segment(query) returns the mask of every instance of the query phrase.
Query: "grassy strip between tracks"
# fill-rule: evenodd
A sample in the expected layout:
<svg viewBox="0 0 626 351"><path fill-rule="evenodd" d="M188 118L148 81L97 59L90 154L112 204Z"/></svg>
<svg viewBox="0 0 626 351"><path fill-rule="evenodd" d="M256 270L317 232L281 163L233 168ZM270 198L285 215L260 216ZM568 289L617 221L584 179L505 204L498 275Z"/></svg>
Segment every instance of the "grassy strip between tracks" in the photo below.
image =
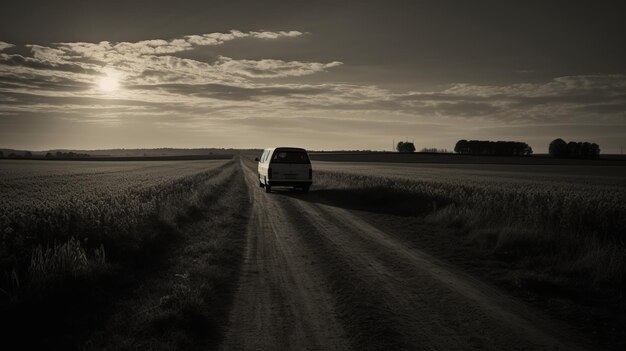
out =
<svg viewBox="0 0 626 351"><path fill-rule="evenodd" d="M16 268L8 276L10 284L4 291L9 297L2 305L2 327L8 338L4 342L18 342L25 348L41 346L66 349L185 349L217 343L219 328L226 315L243 248L248 201L239 164L233 161L220 168L182 178L138 194L128 194L133 199L110 199L111 206L142 204L140 208L116 211L120 215L127 213L135 218L128 230L103 236L83 232L83 236L71 236L35 246L29 261L23 262L18 258ZM104 224L97 222L90 225L98 229ZM71 216L61 217L71 220Z"/></svg>
<svg viewBox="0 0 626 351"><path fill-rule="evenodd" d="M428 182L320 171L315 173L313 196L329 204L368 213L367 219L387 231L400 235L408 242L430 251L531 301L560 318L570 321L607 344L608 348L624 344L626 273L626 205L618 200L620 196L592 196L562 187L546 189L494 186L470 186L458 184Z"/></svg>

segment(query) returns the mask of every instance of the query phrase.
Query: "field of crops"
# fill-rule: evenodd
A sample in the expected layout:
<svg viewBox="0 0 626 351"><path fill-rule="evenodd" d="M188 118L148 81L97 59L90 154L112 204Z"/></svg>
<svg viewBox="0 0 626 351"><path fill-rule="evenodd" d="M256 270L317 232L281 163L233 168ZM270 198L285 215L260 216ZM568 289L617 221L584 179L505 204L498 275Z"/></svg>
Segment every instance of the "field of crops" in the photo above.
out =
<svg viewBox="0 0 626 351"><path fill-rule="evenodd" d="M592 166L570 165L525 165L503 164L481 164L387 163L343 162L324 162L318 161L313 163L316 170L347 172L355 174L402 178L421 181L431 181L451 183L478 184L491 185L495 184L510 185L518 184L539 185L547 185L551 184L558 187L569 186L585 186L621 189L626 188L626 166Z"/></svg>
<svg viewBox="0 0 626 351"><path fill-rule="evenodd" d="M93 162L2 160L0 164L0 298L0 329L25 346L73 349L98 344L98 348L171 348L173 344L195 343L196 336L184 326L192 320L207 326L207 332L212 333L220 324L228 305L217 301L227 301L233 287L229 279L237 273L243 244L246 209L248 205L239 163L235 160ZM177 320L157 329L163 318ZM164 330L177 337L160 337ZM186 270L184 281L176 274Z"/></svg>
<svg viewBox="0 0 626 351"><path fill-rule="evenodd" d="M203 204L219 184L227 182L233 171L233 161L220 160L143 162L129 162L13 161L0 161L0 295L3 308L18 308L25 303L34 303L58 287L53 286L68 277L87 277L97 282L96 276L109 273L112 266L122 267L129 258L136 257L165 235L171 235L179 222Z"/></svg>
<svg viewBox="0 0 626 351"><path fill-rule="evenodd" d="M397 214L422 216L426 222L448 226L470 241L509 260L524 259L524 264L543 271L544 277L534 278L548 280L552 283L573 286L577 285L621 293L626 286L626 167L533 166L509 165L414 165L317 162L315 180L318 189L339 199L348 198L365 207L376 208Z"/></svg>
<svg viewBox="0 0 626 351"><path fill-rule="evenodd" d="M133 192L197 173L214 169L224 164L228 160L182 161L143 161L139 162L119 161L104 162L92 161L50 161L0 160L0 190L1 198L0 213L4 213L7 207L6 203L11 203L12 207L33 206L39 203L60 203L72 198L95 198Z"/></svg>
<svg viewBox="0 0 626 351"><path fill-rule="evenodd" d="M43 335L36 342L70 348L84 342L110 349L169 349L172 335L176 335L176 345L198 345L205 332L195 335L188 323L198 320L214 333L226 317L244 246L249 202L241 165L237 160L96 162L0 160L0 325L0 329ZM530 283L583 294L600 292L619 298L626 289L626 167L614 166L545 165L340 163L314 161L314 184L311 193L294 197L298 201L321 201L337 207L376 212L388 232L395 230L391 222L400 222L415 237L425 228L440 236L433 240L453 242L455 248L466 244L482 251L468 261L474 262L490 255L500 261L502 275L510 274L521 291ZM250 157L244 164L254 172L256 165ZM279 199L290 192L264 195ZM64 315L63 322L56 322L60 313ZM66 331L67 339L57 338ZM168 337L160 335L167 328Z"/></svg>

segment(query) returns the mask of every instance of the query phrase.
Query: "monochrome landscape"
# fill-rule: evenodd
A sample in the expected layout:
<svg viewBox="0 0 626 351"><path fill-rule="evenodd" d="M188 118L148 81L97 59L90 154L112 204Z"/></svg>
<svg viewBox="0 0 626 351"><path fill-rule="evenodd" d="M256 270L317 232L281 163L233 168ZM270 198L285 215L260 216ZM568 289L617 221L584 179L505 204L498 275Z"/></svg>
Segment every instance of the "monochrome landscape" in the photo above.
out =
<svg viewBox="0 0 626 351"><path fill-rule="evenodd" d="M621 33L626 29L617 2L388 1L282 1L88 2L38 1L0 4L0 324L2 349L129 350L620 350L626 349L626 97L626 51Z"/></svg>

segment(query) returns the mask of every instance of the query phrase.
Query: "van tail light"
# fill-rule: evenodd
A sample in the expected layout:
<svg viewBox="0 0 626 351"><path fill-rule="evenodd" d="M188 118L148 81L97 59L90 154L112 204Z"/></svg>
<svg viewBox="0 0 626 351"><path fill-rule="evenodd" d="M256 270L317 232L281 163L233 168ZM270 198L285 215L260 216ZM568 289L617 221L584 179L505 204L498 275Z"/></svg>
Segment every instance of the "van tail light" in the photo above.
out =
<svg viewBox="0 0 626 351"><path fill-rule="evenodd" d="M268 169L268 178L272 178L272 170L270 166Z"/></svg>
<svg viewBox="0 0 626 351"><path fill-rule="evenodd" d="M312 168L309 168L309 179L312 179Z"/></svg>

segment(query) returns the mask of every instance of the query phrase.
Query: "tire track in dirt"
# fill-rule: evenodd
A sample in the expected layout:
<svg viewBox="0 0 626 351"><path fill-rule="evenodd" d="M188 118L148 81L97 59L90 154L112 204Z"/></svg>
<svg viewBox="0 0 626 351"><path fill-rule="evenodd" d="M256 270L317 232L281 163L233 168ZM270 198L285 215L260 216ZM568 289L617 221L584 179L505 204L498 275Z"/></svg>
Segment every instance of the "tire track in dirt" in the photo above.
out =
<svg viewBox="0 0 626 351"><path fill-rule="evenodd" d="M324 285L325 281L318 270L312 265L312 254L303 244L296 233L300 227L291 223L280 203L273 197L256 188L258 182L253 172L247 171L246 177L253 203L253 212L248 228L247 245L238 290L236 294L225 339L222 345L222 350L281 350L285 349L318 350L344 350L350 348L344 337L343 327L335 315L332 298Z"/></svg>
<svg viewBox="0 0 626 351"><path fill-rule="evenodd" d="M358 349L493 350L574 350L578 349L564 328L532 309L491 287L419 250L411 248L348 211L318 202L314 192L308 195L280 191L268 195L255 187L258 183L253 170L246 169L246 177L254 205L253 215L248 230L248 244L240 285L223 349L347 349L353 346Z"/></svg>
<svg viewBox="0 0 626 351"><path fill-rule="evenodd" d="M338 275L341 280L348 274L359 276L352 284L361 284L377 290L366 296L372 302L358 301L362 305L380 304L380 313L388 319L401 339L397 341L400 346L409 349L424 349L549 350L574 350L578 347L570 343L571 338L556 323L500 292L496 289L465 274L421 251L411 248L344 209L316 203L313 194L308 201L292 199L292 214L298 221L306 221L315 226L316 231L304 234L314 246L316 240L325 242L319 249L339 257L328 271ZM382 325L363 323L357 332L371 334ZM337 273L340 267L344 267L342 273ZM323 262L333 262L331 258ZM344 303L355 302L348 299Z"/></svg>

